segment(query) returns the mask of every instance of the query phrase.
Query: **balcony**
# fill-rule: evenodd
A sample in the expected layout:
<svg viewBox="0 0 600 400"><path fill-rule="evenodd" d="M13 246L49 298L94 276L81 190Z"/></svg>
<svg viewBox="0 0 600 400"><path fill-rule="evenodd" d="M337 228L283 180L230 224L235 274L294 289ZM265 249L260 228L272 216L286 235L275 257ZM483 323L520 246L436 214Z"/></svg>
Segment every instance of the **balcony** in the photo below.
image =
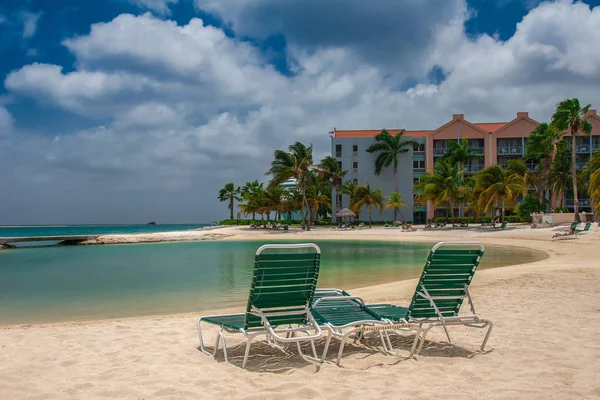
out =
<svg viewBox="0 0 600 400"><path fill-rule="evenodd" d="M474 165L465 165L464 168L465 173L475 173L481 171L484 167L484 165L482 164L476 164Z"/></svg>
<svg viewBox="0 0 600 400"><path fill-rule="evenodd" d="M579 199L579 207L590 207L591 205L591 200L588 198L582 198L584 199ZM565 199L565 206L568 207L573 207L574 205L574 199Z"/></svg>
<svg viewBox="0 0 600 400"><path fill-rule="evenodd" d="M468 148L473 149L473 154L478 155L484 155L485 148L483 147L471 147L471 146Z"/></svg>
<svg viewBox="0 0 600 400"><path fill-rule="evenodd" d="M443 147L444 148L434 148L434 156L441 156L445 155L447 148Z"/></svg>
<svg viewBox="0 0 600 400"><path fill-rule="evenodd" d="M586 169L587 165L586 163L576 163L576 170L578 171L582 171Z"/></svg>
<svg viewBox="0 0 600 400"><path fill-rule="evenodd" d="M594 152L598 150L600 150L600 143L593 143L591 147L592 147L592 152Z"/></svg>
<svg viewBox="0 0 600 400"><path fill-rule="evenodd" d="M522 155L523 153L523 147L521 146L499 146L497 151L498 155Z"/></svg>
<svg viewBox="0 0 600 400"><path fill-rule="evenodd" d="M576 149L577 154L585 154L589 153L590 149L590 146L588 145L578 145L577 144Z"/></svg>

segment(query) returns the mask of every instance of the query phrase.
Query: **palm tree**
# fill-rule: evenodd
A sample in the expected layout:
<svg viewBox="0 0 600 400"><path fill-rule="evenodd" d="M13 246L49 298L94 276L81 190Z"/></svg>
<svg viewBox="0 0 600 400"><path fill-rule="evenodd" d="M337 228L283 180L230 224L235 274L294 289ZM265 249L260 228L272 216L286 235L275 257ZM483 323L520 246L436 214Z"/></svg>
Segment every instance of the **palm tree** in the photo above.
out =
<svg viewBox="0 0 600 400"><path fill-rule="evenodd" d="M261 220L264 220L263 211L264 213L264 188L262 183L259 184L257 180L253 182L249 182L241 189L243 203L238 204L238 206L245 215L252 214L252 218L254 221L256 212L261 214Z"/></svg>
<svg viewBox="0 0 600 400"><path fill-rule="evenodd" d="M400 193L396 192L391 192L386 198L386 202L385 207L386 209L391 208L395 211L397 210L400 214L404 221L404 217L400 209L401 207L406 209L408 211L408 207L405 202ZM396 220L393 221L396 222Z"/></svg>
<svg viewBox="0 0 600 400"><path fill-rule="evenodd" d="M589 104L581 108L578 98L567 99L557 104L555 112L552 117L552 123L556 128L562 132L568 132L571 136L571 171L574 200L574 205L575 221L580 221L579 215L578 192L576 162L576 139L579 134L589 135L591 132L591 124L584 117L592 105Z"/></svg>
<svg viewBox="0 0 600 400"><path fill-rule="evenodd" d="M589 177L589 182L588 191L592 200L594 204L594 211L596 214L600 214L600 151L596 151L592 156L588 162L586 173Z"/></svg>
<svg viewBox="0 0 600 400"><path fill-rule="evenodd" d="M517 173L506 170L497 165L493 165L482 170L477 176L477 181L476 185L481 192L480 199L479 199L487 212L496 205L500 205L502 212L502 220L504 220L505 211L506 207L510 207L516 205L518 199L525 189L523 177Z"/></svg>
<svg viewBox="0 0 600 400"><path fill-rule="evenodd" d="M281 213L283 209L285 198L285 190L279 186L278 186L267 189L263 194L263 206L266 209L268 217L269 220L271 211L275 212L275 219L277 220L281 219Z"/></svg>
<svg viewBox="0 0 600 400"><path fill-rule="evenodd" d="M449 209L451 218L454 218L454 208L458 205L464 203L467 199L468 192L460 175L457 165L452 163L448 160L441 160L436 163L432 172L424 174L420 179L418 187L421 191L420 199L427 200L431 200L434 207L439 207L441 204Z"/></svg>
<svg viewBox="0 0 600 400"><path fill-rule="evenodd" d="M331 194L332 201L329 208L332 210L332 217L334 223L336 219L332 204L335 197L338 191L340 191L343 177L347 174L348 170L342 170L337 160L334 157L326 156L317 167L317 170L321 176L322 179L330 182L331 186L332 196ZM342 206L340 203L340 207Z"/></svg>
<svg viewBox="0 0 600 400"><path fill-rule="evenodd" d="M235 186L232 182L228 182L218 193L218 198L220 202L229 201L228 207L230 211L230 220L234 219L233 213L234 205L234 201L240 201L239 193L240 195L240 189L235 187Z"/></svg>
<svg viewBox="0 0 600 400"><path fill-rule="evenodd" d="M568 191L572 184L570 154L568 150L562 152L558 152L553 162L549 176L549 182L550 188L553 194L553 198L559 200L559 207L564 208L564 193Z"/></svg>
<svg viewBox="0 0 600 400"><path fill-rule="evenodd" d="M298 141L288 147L289 153L282 150L275 150L274 154L274 158L269 171L265 174L273 176L268 187L278 186L287 180L292 178L296 180L298 188L302 191L302 224L310 231L310 216L308 204L306 198L306 190L308 183L308 177L313 160L312 151L312 145L306 146ZM305 222L308 216L308 223Z"/></svg>
<svg viewBox="0 0 600 400"><path fill-rule="evenodd" d="M369 227L372 227L372 212L373 206L381 213L383 206L383 197L381 189L371 189L368 183L364 186L357 187L356 192L356 196L355 201L352 207L352 211L358 215L360 210L364 206L366 205L369 216Z"/></svg>
<svg viewBox="0 0 600 400"><path fill-rule="evenodd" d="M398 161L399 155L409 152L418 142L411 140L404 140L402 137L405 131L401 130L396 135L392 135L384 128L375 138L376 143L370 146L366 151L370 153L378 153L375 162L375 171L376 175L380 174L384 167L386 168L393 164L395 188L395 192L399 193L398 184ZM397 220L396 215L397 209L394 212L394 220Z"/></svg>
<svg viewBox="0 0 600 400"><path fill-rule="evenodd" d="M465 164L470 161L480 159L483 157L478 154L476 154L478 150L468 145L468 139L462 139L460 143L456 141L451 141L447 143L447 149L444 158L447 158L450 162L458 164L459 169L461 173L461 177L464 177L464 172Z"/></svg>
<svg viewBox="0 0 600 400"><path fill-rule="evenodd" d="M329 191L330 184L329 181L323 180L316 174L311 172L310 177L310 183L307 187L306 195L309 208L312 217L313 214L318 216L319 210L321 206L325 206L329 211L331 208L331 199L327 194Z"/></svg>
<svg viewBox="0 0 600 400"><path fill-rule="evenodd" d="M536 172L538 176L538 189L540 200L544 196L548 201L550 200L549 191L550 185L549 181L553 162L560 147L563 151L566 147L559 145L565 143L561 138L560 133L552 126L546 123L541 123L531 133L526 143L526 149L527 159L538 163L538 167ZM542 197L542 192L546 193Z"/></svg>

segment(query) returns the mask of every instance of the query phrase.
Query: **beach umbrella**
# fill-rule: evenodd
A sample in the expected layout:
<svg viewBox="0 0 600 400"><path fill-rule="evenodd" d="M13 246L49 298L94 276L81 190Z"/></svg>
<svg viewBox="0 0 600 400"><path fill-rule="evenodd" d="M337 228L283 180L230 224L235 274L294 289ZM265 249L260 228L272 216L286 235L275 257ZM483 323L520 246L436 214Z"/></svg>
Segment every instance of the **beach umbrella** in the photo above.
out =
<svg viewBox="0 0 600 400"><path fill-rule="evenodd" d="M356 215L354 212L347 208L344 208L342 209L336 213L336 217L343 217L345 223L346 216L347 217L356 217Z"/></svg>

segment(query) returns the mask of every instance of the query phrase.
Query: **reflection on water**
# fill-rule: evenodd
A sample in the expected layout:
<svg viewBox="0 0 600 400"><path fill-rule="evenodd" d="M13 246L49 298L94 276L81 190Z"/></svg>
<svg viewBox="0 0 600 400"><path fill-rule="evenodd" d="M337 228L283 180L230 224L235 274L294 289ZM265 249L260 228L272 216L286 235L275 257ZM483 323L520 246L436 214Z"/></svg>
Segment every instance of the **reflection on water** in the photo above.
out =
<svg viewBox="0 0 600 400"><path fill-rule="evenodd" d="M0 324L21 323L120 317L206 310L243 305L247 298L252 272L255 251L264 242L252 241L204 241L200 242L103 246L62 246L13 250L0 253ZM318 286L352 288L418 277L432 244L375 242L371 241L317 241L322 250L322 260ZM524 248L488 247L480 268L488 268L535 261L546 257L543 253Z"/></svg>

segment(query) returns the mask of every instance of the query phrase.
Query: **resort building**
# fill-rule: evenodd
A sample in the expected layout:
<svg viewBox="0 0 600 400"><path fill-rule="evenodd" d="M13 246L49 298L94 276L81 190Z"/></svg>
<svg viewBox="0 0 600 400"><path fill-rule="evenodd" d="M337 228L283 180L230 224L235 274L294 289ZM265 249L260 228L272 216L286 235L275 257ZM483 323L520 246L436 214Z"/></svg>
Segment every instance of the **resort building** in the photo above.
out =
<svg viewBox="0 0 600 400"><path fill-rule="evenodd" d="M528 112L517 112L516 117L509 122L491 122L477 123L466 120L463 114L454 114L451 120L434 130L405 131L403 137L420 143L407 153L400 155L398 167L398 188L408 207L408 211L403 211L404 220L412 220L420 224L430 218L447 215L444 210L434 210L431 204L414 207L413 183L428 170L432 169L436 161L444 155L448 142L467 139L469 144L481 155L481 159L469 162L465 167L465 174L472 174L492 165L506 167L511 159L526 157L526 143L530 134L540 123L529 117ZM336 158L341 167L348 171L343 181L351 180L360 185L367 183L373 188L381 188L384 196L395 190L393 167L384 169L378 177L375 173L374 161L377 155L366 152L367 148L376 142L374 138L382 130L339 130L335 129L330 133L332 141L332 156ZM592 126L591 136L578 136L576 149L578 171L584 169L587 161L594 151L600 149L600 117L595 110L590 110L586 116ZM348 205L348 196L337 195L333 200L333 213ZM591 212L591 202L586 193L580 193L579 200L580 211ZM373 220L393 220L393 213L390 209L382 214L373 211ZM573 199L566 197L563 204L568 208L573 208ZM538 166L534 163L528 161L527 166L532 172ZM400 129L387 129L394 136ZM366 219L366 212L362 212L361 219Z"/></svg>

